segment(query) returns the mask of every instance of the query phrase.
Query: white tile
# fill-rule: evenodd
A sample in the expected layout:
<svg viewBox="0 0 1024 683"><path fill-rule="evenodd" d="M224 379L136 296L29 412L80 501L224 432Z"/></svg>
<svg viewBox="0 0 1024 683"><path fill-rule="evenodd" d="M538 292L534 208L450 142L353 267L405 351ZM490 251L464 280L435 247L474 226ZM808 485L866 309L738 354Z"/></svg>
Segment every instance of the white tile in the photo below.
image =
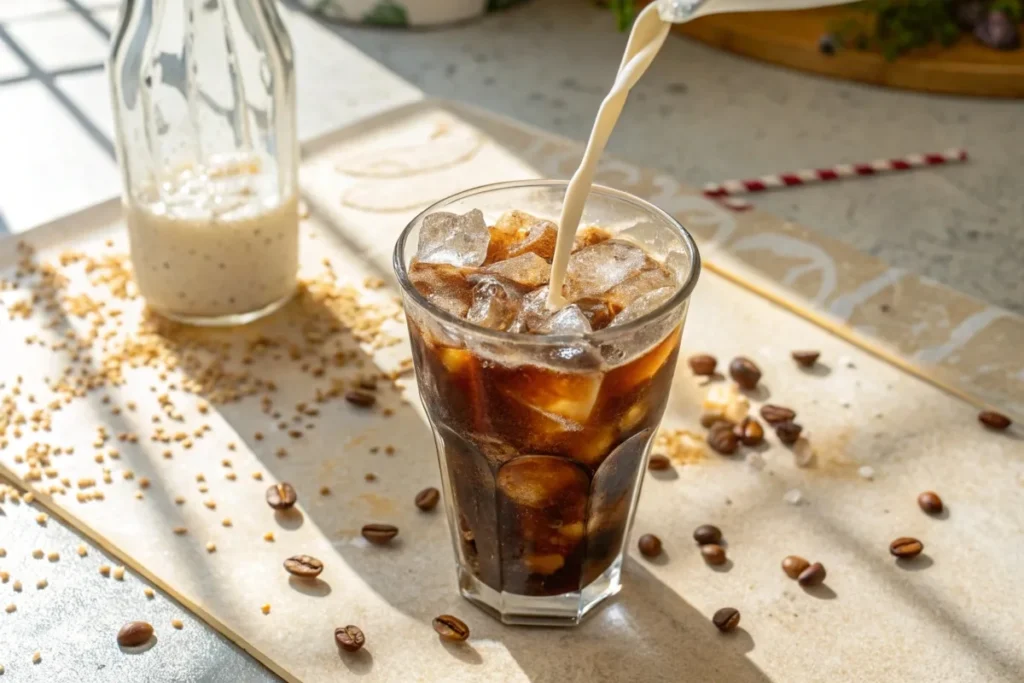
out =
<svg viewBox="0 0 1024 683"><path fill-rule="evenodd" d="M28 20L12 22L6 27L13 40L45 71L104 62L109 48L106 38L76 13L67 13Z"/></svg>

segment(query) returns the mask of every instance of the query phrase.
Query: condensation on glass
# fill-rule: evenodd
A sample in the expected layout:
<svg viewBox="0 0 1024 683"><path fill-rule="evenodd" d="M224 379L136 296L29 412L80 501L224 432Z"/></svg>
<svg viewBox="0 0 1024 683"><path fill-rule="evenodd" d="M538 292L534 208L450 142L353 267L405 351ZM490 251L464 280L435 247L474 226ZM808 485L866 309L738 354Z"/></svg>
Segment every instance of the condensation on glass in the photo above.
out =
<svg viewBox="0 0 1024 683"><path fill-rule="evenodd" d="M293 55L290 39L272 0L124 0L108 61L118 157L124 178L123 198L136 284L150 307L165 316L195 324L239 324L267 314L289 300L296 288L298 264L297 149Z"/></svg>

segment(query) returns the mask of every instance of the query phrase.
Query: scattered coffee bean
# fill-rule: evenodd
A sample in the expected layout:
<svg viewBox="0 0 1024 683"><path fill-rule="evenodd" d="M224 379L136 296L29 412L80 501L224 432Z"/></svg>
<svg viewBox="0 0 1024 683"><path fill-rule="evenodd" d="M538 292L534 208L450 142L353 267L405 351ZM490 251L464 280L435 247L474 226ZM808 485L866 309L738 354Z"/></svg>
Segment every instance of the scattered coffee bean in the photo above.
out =
<svg viewBox="0 0 1024 683"><path fill-rule="evenodd" d="M469 627L461 620L451 615L443 614L434 618L432 624L434 629L443 640L455 642L459 642L467 640L470 634Z"/></svg>
<svg viewBox="0 0 1024 683"><path fill-rule="evenodd" d="M297 495L295 489L288 482L284 482L272 486L267 489L265 498L268 505L276 510L281 510L288 509L294 506L297 500Z"/></svg>
<svg viewBox="0 0 1024 683"><path fill-rule="evenodd" d="M700 551L705 561L711 565L722 565L726 563L727 559L725 550L721 545L713 544L700 545Z"/></svg>
<svg viewBox="0 0 1024 683"><path fill-rule="evenodd" d="M722 540L722 533L720 529L713 525L706 524L698 526L694 531L693 536L694 540L700 545L717 544Z"/></svg>
<svg viewBox="0 0 1024 683"><path fill-rule="evenodd" d="M733 432L742 443L747 446L756 446L762 442L764 437L764 431L762 425L755 418L749 417L745 417L742 422L738 424L733 428Z"/></svg>
<svg viewBox="0 0 1024 683"><path fill-rule="evenodd" d="M917 556L922 552L924 547L922 542L914 538L908 537L899 537L890 544L890 553L897 558L906 559L911 559Z"/></svg>
<svg viewBox="0 0 1024 683"><path fill-rule="evenodd" d="M372 407L376 403L377 399L375 395L366 391L360 390L351 390L345 393L345 400L356 406L366 408Z"/></svg>
<svg viewBox="0 0 1024 683"><path fill-rule="evenodd" d="M389 542L398 535L399 529L395 526L387 524L371 523L362 527L361 533L364 538L375 545L382 545Z"/></svg>
<svg viewBox="0 0 1024 683"><path fill-rule="evenodd" d="M760 408L760 413L764 420L773 426L784 422L790 422L794 420L796 416L796 412L786 407L770 404L765 404Z"/></svg>
<svg viewBox="0 0 1024 683"><path fill-rule="evenodd" d="M810 565L809 561L799 556L791 555L784 558L781 565L783 570L789 578L796 580Z"/></svg>
<svg viewBox="0 0 1024 683"><path fill-rule="evenodd" d="M796 362L803 367L810 367L814 365L820 356L820 352L816 351L794 351L790 354Z"/></svg>
<svg viewBox="0 0 1024 683"><path fill-rule="evenodd" d="M123 647L136 647L147 643L153 635L154 629L149 623L141 621L133 621L125 624L119 631L117 635L117 643Z"/></svg>
<svg viewBox="0 0 1024 683"><path fill-rule="evenodd" d="M663 471L671 468L671 461L667 456L659 454L654 454L650 456L648 463L648 469L652 471Z"/></svg>
<svg viewBox="0 0 1024 683"><path fill-rule="evenodd" d="M434 510L440 499L440 492L435 487L428 487L417 494L414 501L417 508L424 512Z"/></svg>
<svg viewBox="0 0 1024 683"><path fill-rule="evenodd" d="M1008 417L995 411L986 410L979 413L978 419L982 424L991 429L998 430L1005 430L1012 424L1012 420Z"/></svg>
<svg viewBox="0 0 1024 683"><path fill-rule="evenodd" d="M698 354L690 357L688 360L689 365L694 375L701 376L710 376L714 374L717 364L717 359L713 356L706 354Z"/></svg>
<svg viewBox="0 0 1024 683"><path fill-rule="evenodd" d="M944 508L943 502L937 493L930 491L925 491L918 496L917 501L919 506L925 513L934 515L942 512Z"/></svg>
<svg viewBox="0 0 1024 683"><path fill-rule="evenodd" d="M304 578L312 578L318 576L322 571L324 567L323 563L317 558L307 555L297 555L289 558L284 561L283 566L290 574Z"/></svg>
<svg viewBox="0 0 1024 683"><path fill-rule="evenodd" d="M651 558L655 557L661 554L662 550L662 543L659 537L652 534L643 534L638 541L638 548L642 555Z"/></svg>
<svg viewBox="0 0 1024 683"><path fill-rule="evenodd" d="M355 652L361 649L365 643L365 636L359 627L352 625L336 628L334 632L335 643L344 650L348 652Z"/></svg>
<svg viewBox="0 0 1024 683"><path fill-rule="evenodd" d="M718 630L724 633L734 630L740 622L740 612L734 608L726 607L716 611L711 620Z"/></svg>
<svg viewBox="0 0 1024 683"><path fill-rule="evenodd" d="M823 565L818 561L806 567L798 576L797 579L799 584L806 587L811 587L819 585L824 582L826 575L826 571Z"/></svg>
<svg viewBox="0 0 1024 683"><path fill-rule="evenodd" d="M742 357L736 357L730 362L729 369L730 376L743 389L751 390L756 387L762 375L761 371L756 364L748 358Z"/></svg>
<svg viewBox="0 0 1024 683"><path fill-rule="evenodd" d="M802 426L794 422L789 421L775 425L775 430L777 435L782 443L789 445L796 443L800 436L802 430Z"/></svg>
<svg viewBox="0 0 1024 683"><path fill-rule="evenodd" d="M719 453L727 455L735 453L738 448L739 440L733 431L732 425L726 422L719 421L711 429L707 438L708 445L714 450Z"/></svg>

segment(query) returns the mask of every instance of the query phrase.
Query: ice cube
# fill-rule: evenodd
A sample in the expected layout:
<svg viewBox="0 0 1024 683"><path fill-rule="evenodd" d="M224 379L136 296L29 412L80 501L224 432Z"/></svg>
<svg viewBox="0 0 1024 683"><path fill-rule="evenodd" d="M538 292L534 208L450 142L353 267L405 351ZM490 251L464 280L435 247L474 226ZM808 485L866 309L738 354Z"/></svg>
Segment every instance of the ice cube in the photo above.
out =
<svg viewBox="0 0 1024 683"><path fill-rule="evenodd" d="M467 278L474 271L445 264L433 264L416 262L409 268L409 276L413 286L434 305L459 317L465 316L472 302L472 285Z"/></svg>
<svg viewBox="0 0 1024 683"><path fill-rule="evenodd" d="M497 488L513 505L539 509L562 508L572 511L571 518L559 517L560 522L583 522L586 511L586 501L591 482L581 468L570 460L553 456L530 455L514 459L502 466L497 475ZM508 519L515 519L519 515L512 515Z"/></svg>
<svg viewBox="0 0 1024 683"><path fill-rule="evenodd" d="M641 317L654 310L671 298L675 291L673 287L664 287L646 293L640 296L624 308L611 322L608 326L615 326L624 324Z"/></svg>
<svg viewBox="0 0 1024 683"><path fill-rule="evenodd" d="M585 297L574 302L580 309L591 325L592 329L601 329L608 326L615 314L604 299L596 297Z"/></svg>
<svg viewBox="0 0 1024 683"><path fill-rule="evenodd" d="M494 225L495 228L503 232L513 234L522 231L528 231L531 226L543 220L527 213L517 210L510 210L501 215Z"/></svg>
<svg viewBox="0 0 1024 683"><path fill-rule="evenodd" d="M633 245L613 240L609 240L577 251L569 258L564 294L571 301L584 297L599 295L641 272L657 265L643 250Z"/></svg>
<svg viewBox="0 0 1024 683"><path fill-rule="evenodd" d="M533 253L544 259L553 259L558 234L557 227L549 221L540 221L531 226L527 232L509 250L509 256L513 257L528 253Z"/></svg>
<svg viewBox="0 0 1024 683"><path fill-rule="evenodd" d="M579 307L575 305L570 305L555 313L545 320L536 331L541 334L561 335L576 334L586 334L592 332L590 323Z"/></svg>
<svg viewBox="0 0 1024 683"><path fill-rule="evenodd" d="M490 234L481 211L476 209L462 215L445 212L438 212L425 217L420 228L417 258L422 263L446 264L465 267L475 267L483 264L487 256Z"/></svg>
<svg viewBox="0 0 1024 683"><path fill-rule="evenodd" d="M546 309L549 287L545 286L527 294L523 297L521 309L515 327L523 332L535 332L552 313Z"/></svg>
<svg viewBox="0 0 1024 683"><path fill-rule="evenodd" d="M665 260L664 264L673 274L677 282L682 283L684 279L688 276L691 269L691 261L688 255L680 251L673 251L668 254Z"/></svg>
<svg viewBox="0 0 1024 683"><path fill-rule="evenodd" d="M485 268L485 272L502 277L526 288L533 289L547 284L550 278L550 264L543 258L531 252L516 257L496 263Z"/></svg>
<svg viewBox="0 0 1024 683"><path fill-rule="evenodd" d="M612 235L607 231L601 228L594 226L591 226L579 229L574 238L574 242L572 251L575 252L587 247L595 245L610 239Z"/></svg>
<svg viewBox="0 0 1024 683"><path fill-rule="evenodd" d="M620 312L641 296L655 290L670 287L673 291L679 286L667 269L655 265L649 269L642 271L636 275L627 279L609 290L601 296L609 305L612 311Z"/></svg>
<svg viewBox="0 0 1024 683"><path fill-rule="evenodd" d="M663 226L647 221L641 221L617 233L616 238L628 241L641 246L650 254L660 259L670 252L672 246L678 246L678 240L673 233L667 230Z"/></svg>
<svg viewBox="0 0 1024 683"><path fill-rule="evenodd" d="M521 296L514 286L496 277L484 277L478 280L472 291L472 302L466 315L466 320L475 324L492 329L501 330L508 330L515 322L518 316L522 300Z"/></svg>

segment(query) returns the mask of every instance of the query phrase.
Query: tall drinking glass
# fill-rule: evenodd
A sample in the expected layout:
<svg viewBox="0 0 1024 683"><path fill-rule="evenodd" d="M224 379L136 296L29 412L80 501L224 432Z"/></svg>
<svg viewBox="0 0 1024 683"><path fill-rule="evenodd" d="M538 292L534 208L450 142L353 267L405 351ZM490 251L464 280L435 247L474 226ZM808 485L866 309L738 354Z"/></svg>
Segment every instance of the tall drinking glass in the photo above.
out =
<svg viewBox="0 0 1024 683"><path fill-rule="evenodd" d="M638 498L649 450L667 402L688 302L701 268L697 248L688 232L664 211L627 193L595 186L587 201L582 224L600 226L618 238L643 247L652 257L671 266L677 288L659 307L635 319L590 333L552 336L503 332L474 325L440 308L414 286L410 274L424 217L439 211L463 214L479 208L490 226L504 212L514 208L542 218L558 216L567 186L564 181L525 181L491 185L462 192L430 206L407 226L396 244L394 264L403 292L420 395L435 438L461 594L507 624L575 625L596 605L619 590L624 549Z"/></svg>

